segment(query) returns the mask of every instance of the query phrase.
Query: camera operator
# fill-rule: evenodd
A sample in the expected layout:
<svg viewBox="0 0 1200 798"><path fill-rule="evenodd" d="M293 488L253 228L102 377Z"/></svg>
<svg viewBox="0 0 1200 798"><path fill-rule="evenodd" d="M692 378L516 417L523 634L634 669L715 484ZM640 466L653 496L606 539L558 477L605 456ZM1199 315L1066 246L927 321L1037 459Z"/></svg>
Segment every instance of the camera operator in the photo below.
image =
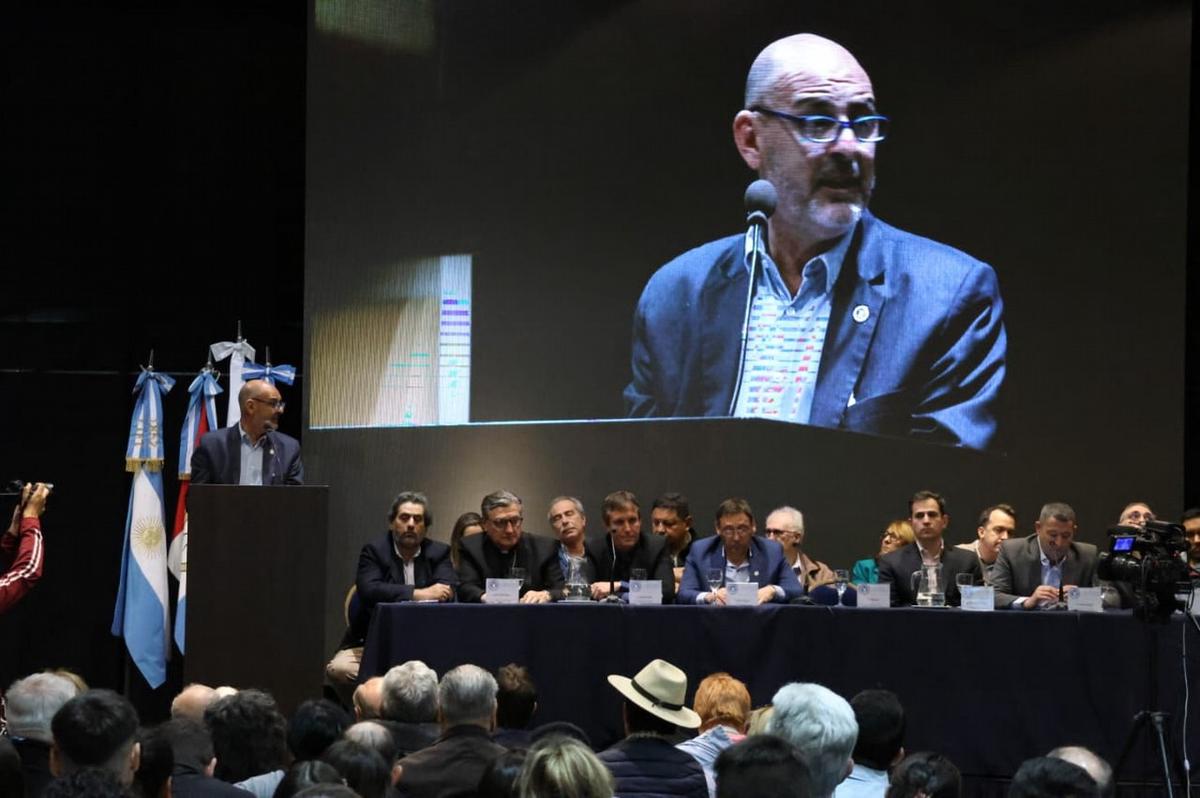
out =
<svg viewBox="0 0 1200 798"><path fill-rule="evenodd" d="M44 555L43 539L39 521L51 488L42 482L35 485L26 484L21 491L21 500L14 509L10 526L0 538L0 568L8 567L0 576L0 614L6 612L30 590L42 575Z"/></svg>

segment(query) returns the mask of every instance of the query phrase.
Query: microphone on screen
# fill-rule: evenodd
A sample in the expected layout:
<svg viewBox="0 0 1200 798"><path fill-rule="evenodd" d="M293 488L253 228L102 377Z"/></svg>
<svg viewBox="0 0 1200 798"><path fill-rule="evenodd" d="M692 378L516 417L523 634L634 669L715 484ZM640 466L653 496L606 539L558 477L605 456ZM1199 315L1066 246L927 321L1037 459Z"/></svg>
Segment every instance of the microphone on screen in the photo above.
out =
<svg viewBox="0 0 1200 798"><path fill-rule="evenodd" d="M756 285L761 268L761 259L766 246L767 222L777 206L777 193L773 185L765 179L757 179L749 185L744 195L744 205L747 215L747 230L744 249L750 268L745 304L739 352L737 375L727 415L734 416L742 384L749 325Z"/></svg>

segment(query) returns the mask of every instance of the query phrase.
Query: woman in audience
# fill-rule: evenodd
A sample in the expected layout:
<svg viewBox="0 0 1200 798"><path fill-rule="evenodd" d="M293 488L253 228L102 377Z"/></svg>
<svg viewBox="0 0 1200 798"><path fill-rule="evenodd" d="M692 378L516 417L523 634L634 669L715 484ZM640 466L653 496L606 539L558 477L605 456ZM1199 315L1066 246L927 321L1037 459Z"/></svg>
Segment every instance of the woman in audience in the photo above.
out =
<svg viewBox="0 0 1200 798"><path fill-rule="evenodd" d="M702 720L697 737L679 743L676 747L692 755L699 763L704 771L710 796L717 795L713 766L720 752L744 739L751 710L751 699L745 684L728 674L721 672L707 676L698 686L694 701L694 709Z"/></svg>
<svg viewBox="0 0 1200 798"><path fill-rule="evenodd" d="M865 583L872 584L878 582L878 562L879 558L908 544L912 543L915 538L913 529L909 521L905 519L898 519L889 524L882 534L879 551L876 556L857 561L854 565L850 577L851 583L855 585Z"/></svg>
<svg viewBox="0 0 1200 798"><path fill-rule="evenodd" d="M614 794L614 781L609 770L585 744L571 737L552 735L544 738L531 748L517 783L517 795L521 798L611 798Z"/></svg>
<svg viewBox="0 0 1200 798"><path fill-rule="evenodd" d="M959 798L961 794L961 777L958 769L950 760L938 753L925 751L912 754L900 762L892 772L886 798Z"/></svg>
<svg viewBox="0 0 1200 798"><path fill-rule="evenodd" d="M457 571L459 565L459 549L462 538L482 533L482 519L478 513L472 512L466 512L461 515L455 523L451 533L450 542L452 564Z"/></svg>

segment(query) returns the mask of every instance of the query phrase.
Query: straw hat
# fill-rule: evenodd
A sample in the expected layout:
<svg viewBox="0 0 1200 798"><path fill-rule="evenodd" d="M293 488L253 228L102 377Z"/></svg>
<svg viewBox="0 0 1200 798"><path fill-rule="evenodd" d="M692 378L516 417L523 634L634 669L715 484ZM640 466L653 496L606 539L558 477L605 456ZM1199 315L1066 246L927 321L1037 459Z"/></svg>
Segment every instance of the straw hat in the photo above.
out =
<svg viewBox="0 0 1200 798"><path fill-rule="evenodd" d="M655 659L650 662L631 679L620 675L608 675L608 682L632 703L654 715L684 728L694 729L700 727L701 719L697 713L683 705L687 689L687 678L685 673L675 666L661 659Z"/></svg>

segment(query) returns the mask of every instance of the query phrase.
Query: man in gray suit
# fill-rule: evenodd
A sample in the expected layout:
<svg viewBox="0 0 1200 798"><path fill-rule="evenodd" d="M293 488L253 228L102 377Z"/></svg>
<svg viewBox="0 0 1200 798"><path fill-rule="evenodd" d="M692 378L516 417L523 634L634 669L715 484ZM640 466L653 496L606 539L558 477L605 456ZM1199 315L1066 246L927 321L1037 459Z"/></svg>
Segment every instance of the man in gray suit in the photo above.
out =
<svg viewBox="0 0 1200 798"><path fill-rule="evenodd" d="M1042 507L1033 535L1006 541L1001 545L999 557L990 583L995 588L995 608L1039 609L1057 607L1070 587L1092 587L1097 585L1096 569L1098 554L1096 545L1074 542L1077 527L1075 511L1066 503L1052 502Z"/></svg>

